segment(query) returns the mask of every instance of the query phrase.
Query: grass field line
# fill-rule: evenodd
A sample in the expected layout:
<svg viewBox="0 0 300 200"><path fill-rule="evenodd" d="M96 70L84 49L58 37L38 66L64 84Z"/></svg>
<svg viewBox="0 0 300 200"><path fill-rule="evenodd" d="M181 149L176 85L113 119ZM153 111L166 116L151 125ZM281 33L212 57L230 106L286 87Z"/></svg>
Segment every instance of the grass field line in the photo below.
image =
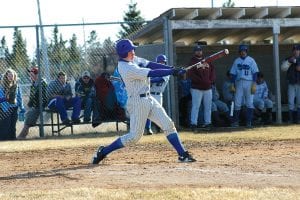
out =
<svg viewBox="0 0 300 200"><path fill-rule="evenodd" d="M210 173L214 174L216 173L220 174L237 175L242 175L251 176L255 175L258 176L275 177L292 177L292 175L276 174L272 173L256 172L250 172L234 171L230 171L223 168L209 169L204 169L189 167L179 167L174 169L181 171L190 171L204 173Z"/></svg>
<svg viewBox="0 0 300 200"><path fill-rule="evenodd" d="M191 141L204 142L222 142L229 143L251 141L256 141L265 142L285 140L291 140L296 142L300 140L300 126L292 125L294 126L275 126L271 127L255 128L250 130L234 132L215 133L213 132L203 134L203 133L181 132L179 134L183 142L191 140ZM106 145L110 143L116 139L119 135L109 132L111 133L102 134L104 133L99 134L91 133L76 135L70 135L59 137L54 137L34 139L15 141L0 141L0 152L5 152L26 151L52 149L73 148L77 148L89 146L93 146ZM155 135L142 137L138 144L149 143L167 143L166 139L164 134L153 134Z"/></svg>

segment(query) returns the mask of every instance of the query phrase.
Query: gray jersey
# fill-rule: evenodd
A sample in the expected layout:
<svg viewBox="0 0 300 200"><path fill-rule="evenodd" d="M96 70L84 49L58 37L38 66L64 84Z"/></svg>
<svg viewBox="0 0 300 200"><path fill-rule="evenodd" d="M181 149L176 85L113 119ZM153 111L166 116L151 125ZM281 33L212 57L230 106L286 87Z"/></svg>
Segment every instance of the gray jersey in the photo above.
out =
<svg viewBox="0 0 300 200"><path fill-rule="evenodd" d="M170 76L161 77L165 80L163 82L159 83L151 83L151 85L150 92L161 93L163 93L168 83Z"/></svg>

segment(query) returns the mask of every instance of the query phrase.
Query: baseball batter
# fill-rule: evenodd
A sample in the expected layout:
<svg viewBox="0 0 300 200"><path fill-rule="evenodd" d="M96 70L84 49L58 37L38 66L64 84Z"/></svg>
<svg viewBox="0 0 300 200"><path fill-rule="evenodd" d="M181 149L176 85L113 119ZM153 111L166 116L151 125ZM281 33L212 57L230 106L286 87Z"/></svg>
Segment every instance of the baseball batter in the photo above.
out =
<svg viewBox="0 0 300 200"><path fill-rule="evenodd" d="M240 57L235 60L231 68L230 73L232 77L232 82L233 84L231 89L235 94L235 98L234 102L235 106L234 111L234 121L232 125L234 127L239 126L239 117L242 104L245 98L247 110L246 117L246 125L248 128L252 127L252 119L254 106L253 105L253 95L256 90L256 81L258 70L257 65L255 61L252 57L248 56L248 45L239 45L239 53Z"/></svg>
<svg viewBox="0 0 300 200"><path fill-rule="evenodd" d="M173 122L167 114L164 109L150 94L150 77L161 77L170 75L174 75L176 76L185 73L186 71L182 69L176 69L169 66L151 62L148 63L147 68L140 67L133 61L135 56L135 46L129 39L122 39L117 42L116 46L116 50L119 57L118 70L123 80L128 94L127 109L130 116L130 132L120 137L108 146L100 146L96 152L92 160L92 164L97 164L107 156L111 152L124 147L130 144L135 143L142 137L147 118L156 123L165 133L168 140L178 153L178 162L192 162L197 161L185 149L180 140L176 129Z"/></svg>

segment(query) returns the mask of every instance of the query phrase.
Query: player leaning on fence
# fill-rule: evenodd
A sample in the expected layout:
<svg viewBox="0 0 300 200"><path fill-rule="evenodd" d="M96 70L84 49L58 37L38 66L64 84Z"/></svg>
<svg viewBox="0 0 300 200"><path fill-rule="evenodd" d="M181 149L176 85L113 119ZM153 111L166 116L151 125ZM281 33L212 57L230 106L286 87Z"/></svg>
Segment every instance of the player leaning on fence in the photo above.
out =
<svg viewBox="0 0 300 200"><path fill-rule="evenodd" d="M19 107L19 116L23 116L19 118L19 119L23 118L25 111L22 98L22 93L18 83L18 78L17 74L14 70L9 68L5 72L2 78L0 86L0 140L12 140L16 139L16 123L18 119L18 112Z"/></svg>
<svg viewBox="0 0 300 200"><path fill-rule="evenodd" d="M116 49L120 59L119 60L117 68L124 83L128 94L127 109L130 116L130 131L126 134L120 137L108 146L100 146L94 156L92 162L93 164L97 164L107 156L111 152L137 142L143 135L146 119L148 118L159 126L165 133L168 140L176 150L179 156L178 160L181 162L194 162L195 160L184 148L179 138L177 131L173 122L167 114L162 106L150 94L150 77L161 77L171 75L177 75L185 72L185 70L179 69L175 69L169 66L151 62L148 63L147 68L142 68L133 62L135 55L135 47L131 40L123 39L117 42Z"/></svg>
<svg viewBox="0 0 300 200"><path fill-rule="evenodd" d="M25 139L29 132L30 127L34 126L36 123L39 117L40 112L39 89L39 85L41 85L42 93L42 108L44 108L47 102L46 90L47 84L45 80L43 79L39 82L38 78L38 74L39 72L37 67L33 67L30 69L28 69L31 81L30 92L29 100L27 104L28 109L25 115L25 120L23 128L20 133L17 139Z"/></svg>

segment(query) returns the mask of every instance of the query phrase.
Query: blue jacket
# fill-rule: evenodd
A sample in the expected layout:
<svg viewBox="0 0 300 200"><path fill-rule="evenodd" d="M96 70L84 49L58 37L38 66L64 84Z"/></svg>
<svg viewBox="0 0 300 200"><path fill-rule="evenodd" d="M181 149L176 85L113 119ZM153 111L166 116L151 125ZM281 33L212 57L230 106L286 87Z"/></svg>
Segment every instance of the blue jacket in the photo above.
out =
<svg viewBox="0 0 300 200"><path fill-rule="evenodd" d="M22 97L22 93L21 89L18 84L16 91L16 96L14 102L16 103L10 103L5 100L5 92L3 87L1 85L0 88L0 99L4 100L2 101L0 101L0 106L3 112L7 112L9 109L10 108L15 107L19 107L21 111L23 111L25 110Z"/></svg>

